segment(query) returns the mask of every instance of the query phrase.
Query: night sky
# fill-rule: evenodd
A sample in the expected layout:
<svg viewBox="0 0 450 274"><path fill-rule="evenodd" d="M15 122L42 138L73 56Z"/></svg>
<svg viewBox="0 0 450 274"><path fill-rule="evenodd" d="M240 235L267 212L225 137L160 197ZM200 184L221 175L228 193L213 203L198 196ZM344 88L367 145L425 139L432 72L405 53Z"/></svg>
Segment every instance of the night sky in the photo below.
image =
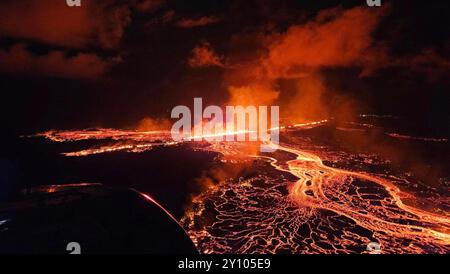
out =
<svg viewBox="0 0 450 274"><path fill-rule="evenodd" d="M432 129L437 124L448 123L450 35L449 21L450 7L446 1L384 1L382 8L367 8L364 0L345 1L267 0L197 0L193 1L147 0L122 1L118 0L84 0L82 8L68 8L63 0L3 0L0 4L0 78L2 126L6 133L13 135L28 134L49 129L66 129L96 127L115 127L136 128L144 118L169 119L172 107L181 104L192 104L194 96L202 96L206 104L279 104L283 118L301 121L333 116L348 119L360 113L372 113L402 115L416 119Z"/></svg>

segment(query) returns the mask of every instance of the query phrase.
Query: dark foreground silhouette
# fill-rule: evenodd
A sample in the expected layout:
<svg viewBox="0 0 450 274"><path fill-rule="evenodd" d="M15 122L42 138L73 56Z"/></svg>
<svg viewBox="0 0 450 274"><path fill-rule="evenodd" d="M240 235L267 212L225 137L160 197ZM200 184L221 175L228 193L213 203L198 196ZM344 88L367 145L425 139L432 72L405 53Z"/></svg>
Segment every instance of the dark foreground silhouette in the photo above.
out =
<svg viewBox="0 0 450 274"><path fill-rule="evenodd" d="M78 243L82 254L102 253L117 253L121 254L132 253L183 254L197 253L194 245L185 232L169 213L149 196L131 189L123 188L113 188L95 184L78 184L61 186L46 186L28 189L21 195L12 201L0 205L0 253L70 253L75 250Z"/></svg>

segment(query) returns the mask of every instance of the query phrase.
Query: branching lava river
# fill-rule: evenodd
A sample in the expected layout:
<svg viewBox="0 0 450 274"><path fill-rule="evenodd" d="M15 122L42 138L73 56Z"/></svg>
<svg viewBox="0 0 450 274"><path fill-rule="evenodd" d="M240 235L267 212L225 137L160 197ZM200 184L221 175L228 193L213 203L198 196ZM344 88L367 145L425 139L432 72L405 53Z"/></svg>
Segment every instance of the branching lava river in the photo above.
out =
<svg viewBox="0 0 450 274"><path fill-rule="evenodd" d="M184 216L180 221L198 248L203 253L366 253L368 243L378 243L382 253L450 253L450 217L445 207L431 210L421 208L414 192L402 190L400 186L413 183L411 178L389 174L364 172L347 168L339 169L324 164L324 158L332 158L336 161L345 161L348 154L331 155L322 147L315 146L306 138L294 138L296 130L321 125L328 121L321 121L314 124L297 125L291 129L281 128L285 136L276 152L260 154L249 142L220 142L210 143L186 141L196 151L213 151L218 153L217 168L198 180L206 186L201 193L192 197L192 203L188 205ZM73 152L63 152L67 156L81 156L118 151L139 152L149 151L156 146L173 146L182 144L171 141L169 131L142 132L99 129L82 131L50 131L38 135L56 142L70 142L84 140L109 140L110 143ZM438 205L449 205L448 188L446 193L436 193L428 199ZM375 161L371 155L365 155L361 161ZM227 166L239 167L228 173Z"/></svg>

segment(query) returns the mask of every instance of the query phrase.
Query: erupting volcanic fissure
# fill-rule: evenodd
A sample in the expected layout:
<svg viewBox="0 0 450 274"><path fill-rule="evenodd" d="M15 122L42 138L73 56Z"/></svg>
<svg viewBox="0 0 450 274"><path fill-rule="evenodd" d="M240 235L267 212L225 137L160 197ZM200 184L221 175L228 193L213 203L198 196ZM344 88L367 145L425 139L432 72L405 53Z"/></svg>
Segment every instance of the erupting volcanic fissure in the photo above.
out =
<svg viewBox="0 0 450 274"><path fill-rule="evenodd" d="M78 241L84 253L154 253L181 252L183 244L189 252L207 254L296 254L375 253L450 254L450 77L450 37L448 1L357 0L353 1L245 0L222 1L114 0L93 1L83 0L0 0L0 88L2 92L2 152L0 156L0 253L30 253L66 252L64 241ZM162 218L167 213L176 220L176 228L170 230ZM262 269L250 260L250 267L231 265L230 269ZM150 204L163 208L166 212L145 213ZM187 242L176 245L177 233ZM80 192L80 200L71 199Z"/></svg>
<svg viewBox="0 0 450 274"><path fill-rule="evenodd" d="M383 253L448 253L450 248L450 218L445 210L425 210L413 205L418 198L414 193L402 191L398 185L409 183L409 179L386 174L355 171L348 169L338 169L325 165L322 158L330 157L323 148L312 145L311 140L294 137L297 131L325 125L328 120L280 127L283 139L275 153L260 153L252 148L252 142L208 142L207 146L192 142L192 138L179 142L173 142L168 131L153 131L143 132L106 129L74 131L50 131L38 135L56 142L70 142L88 140L108 140L114 143L63 154L67 156L81 156L118 151L141 152L149 150L156 146L171 146L183 143L193 146L194 150L217 151L221 156L216 160L218 165L231 165L241 167L239 172L218 176L216 183L209 184L204 191L193 197L181 221L199 250L205 253L365 253L367 245L374 242L380 245ZM336 161L344 161L348 155L343 154ZM361 161L371 161L370 156Z"/></svg>

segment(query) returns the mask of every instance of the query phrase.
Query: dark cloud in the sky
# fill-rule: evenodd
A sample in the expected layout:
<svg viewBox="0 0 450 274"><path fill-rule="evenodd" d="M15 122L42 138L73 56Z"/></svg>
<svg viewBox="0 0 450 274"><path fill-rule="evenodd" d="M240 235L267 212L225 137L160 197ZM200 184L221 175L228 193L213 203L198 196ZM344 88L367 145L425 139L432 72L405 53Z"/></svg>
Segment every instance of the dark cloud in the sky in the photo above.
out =
<svg viewBox="0 0 450 274"><path fill-rule="evenodd" d="M68 56L65 52L57 50L51 51L44 55L36 55L30 52L24 44L16 44L8 50L0 50L0 72L19 74L25 76L29 75L52 76L58 76L66 78L91 78L101 76L116 61L110 60L105 60L94 54L79 53L73 56Z"/></svg>
<svg viewBox="0 0 450 274"><path fill-rule="evenodd" d="M432 108L435 100L442 101L441 90L448 92L448 76L450 51L448 18L444 15L449 6L439 1L390 1L390 10L355 8L364 5L365 1L230 0L200 0L192 1L170 0L120 0L84 1L83 8L67 8L63 0L5 0L0 3L0 88L4 97L2 115L11 117L7 123L16 131L27 132L54 127L117 126L134 125L147 116L167 118L171 108L179 104L189 104L194 96L203 96L208 104L229 102L254 88L260 95L266 91L271 100L305 99L293 91L300 86L305 90L333 90L367 103L367 109L380 112L411 112L410 108L418 108L427 101L429 105L419 110L423 113ZM343 97L338 93L332 93L329 100ZM257 85L248 79L253 76L260 81ZM254 73L266 75L258 79ZM320 96L308 98L315 102ZM310 81L306 81L305 75L311 75ZM409 106L405 107L404 100L409 100ZM288 80L296 77L304 80Z"/></svg>
<svg viewBox="0 0 450 274"><path fill-rule="evenodd" d="M217 54L208 42L202 42L202 43L196 46L192 51L192 55L189 59L188 62L190 66L194 68L209 67L215 66L219 67L223 67L224 65L223 61L224 57Z"/></svg>
<svg viewBox="0 0 450 274"><path fill-rule="evenodd" d="M161 0L142 0L124 1L114 0L92 1L84 1L81 7L71 8L67 6L66 1L60 0L27 0L17 1L5 0L0 5L0 36L13 38L18 40L17 44L12 45L10 49L4 49L0 51L2 62L0 62L0 71L7 73L19 73L27 74L58 76L70 78L90 78L102 75L114 63L112 59L120 59L116 56L105 58L98 53L99 50L113 51L118 49L125 33L125 29L132 22L132 12L150 13L154 11L165 2ZM29 43L37 42L47 46L51 49L47 54L40 54L30 51L26 45L27 41ZM70 56L74 50L80 50L74 56ZM55 46L59 50L54 50Z"/></svg>
<svg viewBox="0 0 450 274"><path fill-rule="evenodd" d="M188 28L199 27L217 23L221 21L221 19L217 17L213 16L201 16L203 17L195 18L186 18L182 19L177 22L176 21L176 26L183 28Z"/></svg>
<svg viewBox="0 0 450 274"><path fill-rule="evenodd" d="M99 1L85 1L81 7L73 8L68 7L65 1L55 0L40 1L38 0L25 0L21 1L9 1L3 2L0 6L0 17L2 21L0 25L0 33L5 36L33 40L44 43L54 45L58 45L70 48L87 48L91 46L97 46L103 48L115 48L123 37L124 29L130 22L131 18L130 6L122 4L118 5L113 0Z"/></svg>

